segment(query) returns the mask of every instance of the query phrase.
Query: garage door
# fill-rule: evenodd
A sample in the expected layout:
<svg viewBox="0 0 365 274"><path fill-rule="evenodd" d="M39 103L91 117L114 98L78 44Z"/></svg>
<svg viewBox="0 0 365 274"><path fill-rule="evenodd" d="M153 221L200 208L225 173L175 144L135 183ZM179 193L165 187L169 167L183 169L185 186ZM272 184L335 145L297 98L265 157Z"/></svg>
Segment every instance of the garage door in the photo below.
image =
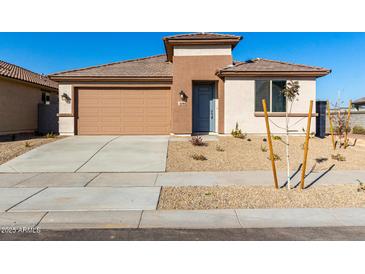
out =
<svg viewBox="0 0 365 274"><path fill-rule="evenodd" d="M170 134L171 101L169 89L78 89L76 94L77 114L78 118L76 122L78 133L80 135L105 135L160 134Z"/></svg>

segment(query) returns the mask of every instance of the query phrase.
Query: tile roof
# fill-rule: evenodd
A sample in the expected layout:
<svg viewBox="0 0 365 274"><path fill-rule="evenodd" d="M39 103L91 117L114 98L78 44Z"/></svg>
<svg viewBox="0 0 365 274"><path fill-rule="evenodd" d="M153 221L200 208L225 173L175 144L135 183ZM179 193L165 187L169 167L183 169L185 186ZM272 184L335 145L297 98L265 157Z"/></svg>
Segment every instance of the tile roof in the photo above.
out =
<svg viewBox="0 0 365 274"><path fill-rule="evenodd" d="M356 100L355 99L352 103L356 105L358 104L361 105L365 104L365 97L361 97L363 98L360 98Z"/></svg>
<svg viewBox="0 0 365 274"><path fill-rule="evenodd" d="M245 62L241 62L237 61L231 66L226 67L220 70L220 72L320 72L324 73L325 72L329 73L332 72L328 69L320 67L303 65L271 60L265 59L257 58Z"/></svg>
<svg viewBox="0 0 365 274"><path fill-rule="evenodd" d="M198 39L222 39L242 39L242 36L231 35L227 34L223 34L211 33L201 32L201 33L181 34L171 36L167 36L163 38L166 39L170 39L168 40L179 39L183 39L183 40L187 39L191 40Z"/></svg>
<svg viewBox="0 0 365 274"><path fill-rule="evenodd" d="M167 62L166 55L158 55L149 57L123 61L101 65L78 69L55 73L51 74L50 77L55 80L58 77L172 77L172 64L169 62Z"/></svg>
<svg viewBox="0 0 365 274"><path fill-rule="evenodd" d="M39 74L18 66L7 62L3 61L0 60L0 76L14 79L42 86L51 88L58 89L58 83L55 82L51 80L46 76Z"/></svg>

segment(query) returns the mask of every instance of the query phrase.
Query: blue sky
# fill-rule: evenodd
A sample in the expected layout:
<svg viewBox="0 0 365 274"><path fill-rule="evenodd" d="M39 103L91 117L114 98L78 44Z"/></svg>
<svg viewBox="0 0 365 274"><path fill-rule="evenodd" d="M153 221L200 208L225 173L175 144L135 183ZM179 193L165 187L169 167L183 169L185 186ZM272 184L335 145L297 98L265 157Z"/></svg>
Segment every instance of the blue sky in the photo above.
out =
<svg viewBox="0 0 365 274"><path fill-rule="evenodd" d="M318 79L317 90L317 99L325 99L336 100L338 91L341 91L341 98L345 101L365 96L365 33L256 33L244 32L231 34L243 35L244 39L235 49L233 53L234 59L242 61L258 57L290 62L326 67L332 69L332 73L325 77ZM12 63L19 65L39 73L47 74L59 71L142 57L164 53L162 37L175 33L150 33L0 33L0 59Z"/></svg>

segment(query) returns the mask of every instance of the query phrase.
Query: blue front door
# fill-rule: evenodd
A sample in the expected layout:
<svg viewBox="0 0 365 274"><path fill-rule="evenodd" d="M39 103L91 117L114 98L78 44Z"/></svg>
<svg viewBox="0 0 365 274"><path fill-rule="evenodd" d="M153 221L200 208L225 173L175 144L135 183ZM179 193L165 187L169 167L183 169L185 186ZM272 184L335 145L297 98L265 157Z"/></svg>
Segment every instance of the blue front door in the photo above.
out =
<svg viewBox="0 0 365 274"><path fill-rule="evenodd" d="M214 85L206 84L198 84L193 86L193 132L211 132L215 131L215 117L214 94Z"/></svg>

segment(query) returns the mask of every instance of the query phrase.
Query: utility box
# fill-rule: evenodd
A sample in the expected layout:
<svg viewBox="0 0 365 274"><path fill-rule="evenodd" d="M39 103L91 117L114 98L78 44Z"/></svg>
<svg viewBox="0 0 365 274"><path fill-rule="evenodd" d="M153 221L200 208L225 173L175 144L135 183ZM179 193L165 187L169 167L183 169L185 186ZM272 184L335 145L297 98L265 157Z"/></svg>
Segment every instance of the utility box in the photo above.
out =
<svg viewBox="0 0 365 274"><path fill-rule="evenodd" d="M327 102L325 101L316 101L316 111L317 115L316 120L316 136L320 138L324 138L326 133L326 112Z"/></svg>

